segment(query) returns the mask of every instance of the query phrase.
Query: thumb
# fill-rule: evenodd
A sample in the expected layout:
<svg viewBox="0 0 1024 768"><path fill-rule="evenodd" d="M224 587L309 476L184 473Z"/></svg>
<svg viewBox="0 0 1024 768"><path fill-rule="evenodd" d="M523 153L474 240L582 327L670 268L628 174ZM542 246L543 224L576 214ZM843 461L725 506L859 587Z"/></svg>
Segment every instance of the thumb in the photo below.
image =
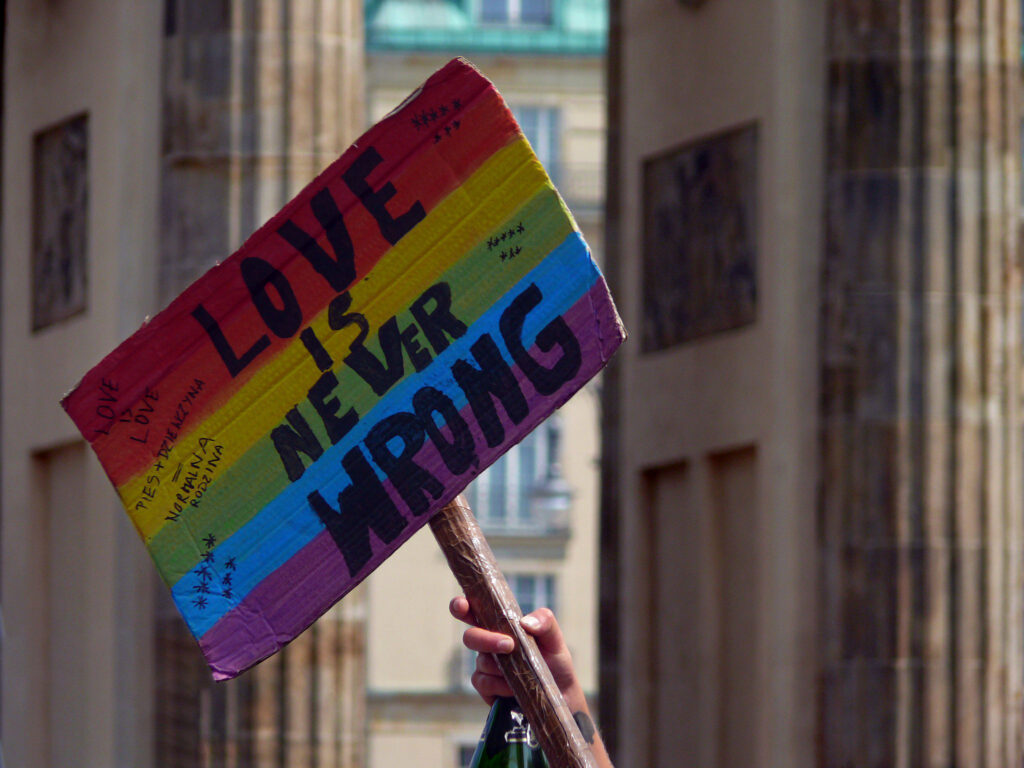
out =
<svg viewBox="0 0 1024 768"><path fill-rule="evenodd" d="M536 610L522 618L520 622L524 629L535 638L540 649L545 655L558 654L567 649L561 630L553 613L549 608L544 607Z"/></svg>

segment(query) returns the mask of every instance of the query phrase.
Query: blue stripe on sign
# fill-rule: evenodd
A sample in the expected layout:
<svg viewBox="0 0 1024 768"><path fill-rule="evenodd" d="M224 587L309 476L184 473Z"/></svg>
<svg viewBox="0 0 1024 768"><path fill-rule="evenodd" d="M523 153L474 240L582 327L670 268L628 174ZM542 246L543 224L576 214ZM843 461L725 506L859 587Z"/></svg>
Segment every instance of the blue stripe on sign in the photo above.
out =
<svg viewBox="0 0 1024 768"><path fill-rule="evenodd" d="M536 283L545 297L537 310L527 315L524 327L524 345L531 346L538 331L566 311L593 286L600 275L581 236L574 232L473 324L466 335L452 342L422 373L403 379L337 444L327 449L322 457L241 528L211 551L210 562L201 563L182 577L172 588L172 595L192 633L199 638L225 614L240 603L251 590L325 529L308 504L308 495L316 489L333 504L350 480L339 464L342 457L365 438L370 429L392 413L412 410L412 397L422 386L431 385L449 395L460 410L467 404L464 394L451 377L450 368L458 358L470 359L469 347L486 333L500 339L498 324L501 314L530 283ZM231 573L230 599L223 595L219 586L226 573ZM499 342L508 362L512 362Z"/></svg>

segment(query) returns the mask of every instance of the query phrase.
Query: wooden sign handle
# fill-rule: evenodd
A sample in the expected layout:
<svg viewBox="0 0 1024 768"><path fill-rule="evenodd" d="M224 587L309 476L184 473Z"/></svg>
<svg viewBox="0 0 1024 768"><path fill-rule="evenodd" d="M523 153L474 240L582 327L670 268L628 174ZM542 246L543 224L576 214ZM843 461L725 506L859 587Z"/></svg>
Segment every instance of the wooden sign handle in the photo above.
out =
<svg viewBox="0 0 1024 768"><path fill-rule="evenodd" d="M521 609L499 568L493 554L464 497L460 495L430 519L430 526L479 623L484 628L513 636L516 646L511 654L494 654L498 664L536 735L551 768L597 768L594 758L558 688L534 640L520 625Z"/></svg>

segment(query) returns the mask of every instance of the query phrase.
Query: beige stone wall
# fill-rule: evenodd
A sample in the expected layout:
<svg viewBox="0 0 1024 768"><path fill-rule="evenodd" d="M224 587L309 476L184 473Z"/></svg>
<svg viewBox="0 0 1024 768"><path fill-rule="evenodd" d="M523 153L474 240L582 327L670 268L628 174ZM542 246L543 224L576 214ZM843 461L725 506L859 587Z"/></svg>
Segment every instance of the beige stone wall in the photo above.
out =
<svg viewBox="0 0 1024 768"><path fill-rule="evenodd" d="M608 245L608 260L617 276L613 290L631 337L618 354L617 453L610 459L619 487L610 514L616 515L617 543L602 553L618 570L616 627L618 653L605 673L617 692L613 739L619 764L653 766L813 765L815 621L816 609L814 547L817 470L817 264L821 246L823 47L823 4L798 0L710 1L695 11L675 1L643 2L618 2L617 72L613 70L618 162L610 185L616 216L608 228L620 236ZM734 128L756 125L756 306L754 323L643 354L644 164L652 158Z"/></svg>
<svg viewBox="0 0 1024 768"><path fill-rule="evenodd" d="M822 610L822 764L1004 766L1020 761L1021 632L1020 253L1020 4L956 2L947 8L901 3L869 17L863 9L837 6L831 17L829 65L827 244L823 257L823 462L821 514Z"/></svg>
<svg viewBox="0 0 1024 768"><path fill-rule="evenodd" d="M242 242L348 147L364 129L363 56L361 4L354 2L321 3L310 0L233 1L217 3L177 0L173 21L167 22L164 40L163 202L160 265L161 299L169 301L203 271L238 248Z"/></svg>
<svg viewBox="0 0 1024 768"><path fill-rule="evenodd" d="M161 4L70 0L60 3L8 2L3 140L2 453L2 606L4 615L2 736L5 766L149 765L152 729L150 600L153 586L153 568L101 470L57 402L94 363L154 309L153 273L157 239ZM84 111L88 116L87 310L82 314L34 333L30 329L33 162L33 135L40 130Z"/></svg>
<svg viewBox="0 0 1024 768"><path fill-rule="evenodd" d="M3 141L2 452L2 702L0 730L4 766L239 765L258 755L285 756L288 765L359 765L363 764L364 647L362 603L355 594L280 657L235 687L213 687L194 641L183 629L146 553L98 463L57 403L85 372L213 261L224 258L259 224L339 153L363 126L361 5L350 3L84 0L7 3ZM33 333L34 136L83 113L87 123L86 310ZM60 218L46 227L60 233Z"/></svg>
<svg viewBox="0 0 1024 768"><path fill-rule="evenodd" d="M1017 2L875 3L710 0L695 10L668 3L615 3L612 84L619 138L609 257L626 326L636 334L644 324L644 165L660 153L744 123L757 125L757 305L754 323L646 353L634 342L620 352L611 433L618 443L607 515L614 536L604 555L617 556L617 639L607 669L617 686L614 749L618 764L660 766L1006 766L1020 763L1021 625L1020 262L1020 22Z"/></svg>
<svg viewBox="0 0 1024 768"><path fill-rule="evenodd" d="M164 25L161 230L158 285L162 299L169 300L214 263L223 259L345 150L364 128L362 23L360 3L293 0L210 2L203 0L177 0ZM160 765L187 768L200 759L211 765L241 766L250 764L349 768L365 761L365 614L362 589L357 589L283 650L236 680L214 685L199 655L179 652L192 642L186 627L171 606L159 616L157 658L159 667L156 741Z"/></svg>

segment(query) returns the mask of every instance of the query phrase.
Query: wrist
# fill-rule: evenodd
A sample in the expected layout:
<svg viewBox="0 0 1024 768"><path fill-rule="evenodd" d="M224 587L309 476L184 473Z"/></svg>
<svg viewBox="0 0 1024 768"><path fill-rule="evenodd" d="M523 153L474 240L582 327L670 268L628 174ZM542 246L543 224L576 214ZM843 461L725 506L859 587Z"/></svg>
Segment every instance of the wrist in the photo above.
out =
<svg viewBox="0 0 1024 768"><path fill-rule="evenodd" d="M589 715L589 709L584 692L581 686L577 681L562 691L563 697L572 714L579 712L585 713Z"/></svg>

